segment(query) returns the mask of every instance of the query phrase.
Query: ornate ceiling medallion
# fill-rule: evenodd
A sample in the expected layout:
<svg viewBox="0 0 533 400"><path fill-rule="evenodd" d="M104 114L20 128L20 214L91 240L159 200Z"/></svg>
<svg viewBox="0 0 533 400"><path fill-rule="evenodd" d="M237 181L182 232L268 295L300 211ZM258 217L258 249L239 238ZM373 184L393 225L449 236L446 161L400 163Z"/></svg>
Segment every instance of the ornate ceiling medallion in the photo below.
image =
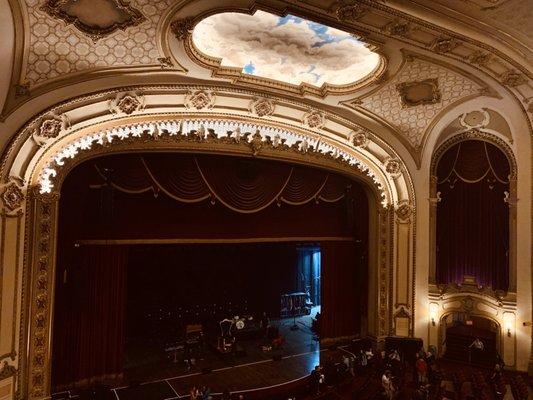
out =
<svg viewBox="0 0 533 400"><path fill-rule="evenodd" d="M396 88L400 96L401 103L403 107L407 107L416 106L424 104L432 104L440 102L441 98L441 94L438 85L438 79L434 78L427 79L417 82L404 82L397 85Z"/></svg>
<svg viewBox="0 0 533 400"><path fill-rule="evenodd" d="M245 83L256 86L261 85L270 89L284 90L300 95L308 93L322 97L330 93L350 93L378 79L386 70L386 60L377 52L357 35L293 15L280 16L257 9L253 15L233 12L225 12L212 15L194 22L189 19L177 20L171 24L171 32L180 40L184 41L185 50L192 60L204 67L212 69L215 77L228 78L234 82Z"/></svg>
<svg viewBox="0 0 533 400"><path fill-rule="evenodd" d="M133 7L123 0L46 0L41 9L53 17L63 20L67 25L72 24L79 30L91 37L94 42L118 30L124 30L129 27L137 25L147 20L140 11Z"/></svg>

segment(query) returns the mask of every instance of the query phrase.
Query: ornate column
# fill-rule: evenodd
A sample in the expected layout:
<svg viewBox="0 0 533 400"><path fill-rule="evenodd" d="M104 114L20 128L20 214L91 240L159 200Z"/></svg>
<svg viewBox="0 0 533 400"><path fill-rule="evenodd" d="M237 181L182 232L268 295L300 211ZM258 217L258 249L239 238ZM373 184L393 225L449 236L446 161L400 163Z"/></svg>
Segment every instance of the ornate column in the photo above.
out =
<svg viewBox="0 0 533 400"><path fill-rule="evenodd" d="M429 212L429 284L436 284L436 235L437 213L437 207L440 200L440 192L437 192L437 186L438 178L434 175L430 175L430 198L428 199L430 203Z"/></svg>
<svg viewBox="0 0 533 400"><path fill-rule="evenodd" d="M394 291L394 334L397 336L412 336L413 330L412 305L412 285L413 281L412 260L412 223L413 209L412 205L407 202L403 202L398 205L395 211L395 245Z"/></svg>
<svg viewBox="0 0 533 400"><path fill-rule="evenodd" d="M38 189L33 188L28 209L30 221L28 236L28 242L34 245L28 249L28 255L30 259L28 263L29 269L27 279L29 293L27 297L28 301L27 307L29 315L27 354L28 381L26 386L28 390L27 399L37 399L50 394L51 378L51 333L53 317L53 293L54 287L57 215L59 199L59 194L55 193L47 194L39 194Z"/></svg>
<svg viewBox="0 0 533 400"><path fill-rule="evenodd" d="M11 178L2 188L0 199L2 206L0 212L0 364L0 391L2 395L14 397L16 386L16 375L19 361L18 352L19 300L20 293L19 288L19 280L20 268L23 252L24 209L25 199L24 189L20 180Z"/></svg>
<svg viewBox="0 0 533 400"><path fill-rule="evenodd" d="M385 208L380 208L379 213L379 249L378 253L379 265L379 271L377 276L378 282L378 327L377 331L378 337L384 337L390 334L391 328L391 306L390 302L391 294L392 270L391 266L392 254L389 252L392 247L392 224L393 206Z"/></svg>

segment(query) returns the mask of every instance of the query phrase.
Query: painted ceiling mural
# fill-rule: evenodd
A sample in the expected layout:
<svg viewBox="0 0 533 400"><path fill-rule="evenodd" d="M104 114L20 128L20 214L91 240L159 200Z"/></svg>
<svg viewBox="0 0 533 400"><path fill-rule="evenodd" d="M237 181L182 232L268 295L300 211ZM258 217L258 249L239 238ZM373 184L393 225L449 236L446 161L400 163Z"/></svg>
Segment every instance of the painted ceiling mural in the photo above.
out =
<svg viewBox="0 0 533 400"><path fill-rule="evenodd" d="M380 64L380 56L367 48L365 44L346 32L298 17L288 15L283 17L257 10L254 15L235 13L221 13L205 18L196 25L193 32L193 40L196 47L202 52L212 57L220 58L222 66L241 68L243 73L287 82L293 84L307 83L319 87L326 83L336 85L344 85L356 82L372 73Z"/></svg>

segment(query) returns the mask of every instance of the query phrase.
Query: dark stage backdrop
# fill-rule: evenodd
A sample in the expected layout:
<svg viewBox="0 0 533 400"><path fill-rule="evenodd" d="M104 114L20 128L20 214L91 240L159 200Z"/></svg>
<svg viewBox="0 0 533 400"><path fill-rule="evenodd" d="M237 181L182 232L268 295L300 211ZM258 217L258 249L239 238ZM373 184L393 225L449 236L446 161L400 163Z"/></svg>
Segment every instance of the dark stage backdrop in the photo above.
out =
<svg viewBox="0 0 533 400"><path fill-rule="evenodd" d="M490 286L494 289L508 290L509 282L509 209L504 200L506 191L509 192L509 163L504 153L492 144L481 141L465 141L454 146L445 153L438 164L438 184L437 189L441 194L442 199L437 205L437 283L461 283L464 275L471 275L476 277L478 284Z"/></svg>
<svg viewBox="0 0 533 400"><path fill-rule="evenodd" d="M123 353L126 274L131 274L128 304L135 304L135 284L159 285L161 292L144 293L136 299L150 295L156 301L178 302L205 299L213 300L227 294L241 293L258 307L277 312L280 292L289 291L296 264L296 243L212 246L209 252L202 251L202 246L158 246L108 245L101 247L87 244L84 240L144 239L248 239L267 238L301 242L303 237L325 249L322 259L322 303L327 315L322 325L323 338L359 334L362 319L366 314L367 276L368 199L362 185L345 177L320 170L282 163L220 156L196 156L166 153L154 155L131 154L101 158L81 164L71 172L63 184L60 202L53 356L53 384L54 388L121 372ZM325 237L344 238L344 242L323 241ZM201 290L192 282L200 278L205 284ZM228 277L223 286L217 277ZM129 268L125 268L125 258L129 258ZM194 266L187 261L199 260Z"/></svg>
<svg viewBox="0 0 533 400"><path fill-rule="evenodd" d="M150 323L146 318L148 314L158 317L161 311L171 313L170 324L182 324L174 327L180 332L186 323L202 323L206 326L225 318L230 318L236 315L251 314L257 316L264 311L273 317L279 316L281 294L296 290L296 274L297 252L295 243L259 243L253 244L152 245L132 246L130 252L128 275L128 336L133 337L149 336ZM153 273L147 274L147 269Z"/></svg>

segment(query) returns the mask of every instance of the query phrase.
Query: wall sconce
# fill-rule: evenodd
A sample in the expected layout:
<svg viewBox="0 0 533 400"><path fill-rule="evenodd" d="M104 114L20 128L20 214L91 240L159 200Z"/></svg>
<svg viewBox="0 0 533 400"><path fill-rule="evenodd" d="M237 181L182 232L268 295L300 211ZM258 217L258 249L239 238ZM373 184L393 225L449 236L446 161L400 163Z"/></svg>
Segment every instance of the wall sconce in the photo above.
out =
<svg viewBox="0 0 533 400"><path fill-rule="evenodd" d="M430 321L432 326L436 326L436 321L438 317L438 304L436 303L430 303L429 306L429 315Z"/></svg>
<svg viewBox="0 0 533 400"><path fill-rule="evenodd" d="M513 331L515 321L515 317L513 313L504 313L503 317L504 323L504 328L508 337L512 337Z"/></svg>

